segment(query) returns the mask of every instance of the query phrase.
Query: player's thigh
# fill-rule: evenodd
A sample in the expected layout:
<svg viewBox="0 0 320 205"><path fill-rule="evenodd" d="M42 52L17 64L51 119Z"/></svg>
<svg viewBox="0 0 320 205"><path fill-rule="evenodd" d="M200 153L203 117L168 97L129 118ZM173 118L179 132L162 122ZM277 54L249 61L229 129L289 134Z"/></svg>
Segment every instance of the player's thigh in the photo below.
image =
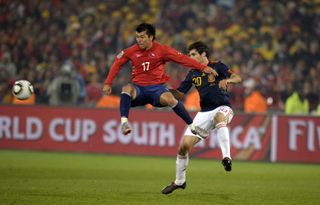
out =
<svg viewBox="0 0 320 205"><path fill-rule="evenodd" d="M149 99L150 103L151 104L156 107L161 107L168 106L168 103L163 100L168 101L168 99L172 98L174 99L173 95L169 92L169 90L163 85L162 84L158 85L148 86L144 88L146 91L146 97Z"/></svg>
<svg viewBox="0 0 320 205"><path fill-rule="evenodd" d="M227 124L229 124L231 121L234 115L232 108L231 108L228 106L220 106L214 110L214 119L213 117L214 125L215 125L219 123L223 122Z"/></svg>
<svg viewBox="0 0 320 205"><path fill-rule="evenodd" d="M144 88L144 87L136 85L133 85L135 89L135 96L136 97L132 98L131 105L131 107L142 106L146 105L147 104L151 103L152 99L149 98L145 89Z"/></svg>
<svg viewBox="0 0 320 205"><path fill-rule="evenodd" d="M160 103L160 96L164 93L170 91L163 85L157 85L145 86L141 86L135 85L136 89L136 100L135 98L132 102L132 106L140 106L148 104L150 104L156 107L163 107Z"/></svg>
<svg viewBox="0 0 320 205"><path fill-rule="evenodd" d="M194 116L193 123L194 125L199 127L205 130L209 131L213 129L214 128L213 124L213 120L214 115L213 111L208 111L206 112L198 112L195 117ZM189 127L188 126L184 134L184 135L195 136L191 131Z"/></svg>

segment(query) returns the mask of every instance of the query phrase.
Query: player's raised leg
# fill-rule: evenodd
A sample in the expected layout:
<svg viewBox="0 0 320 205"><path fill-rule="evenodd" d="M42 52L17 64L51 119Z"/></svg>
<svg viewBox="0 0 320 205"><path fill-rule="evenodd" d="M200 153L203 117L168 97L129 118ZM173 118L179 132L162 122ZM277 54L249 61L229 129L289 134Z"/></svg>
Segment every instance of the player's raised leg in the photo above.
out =
<svg viewBox="0 0 320 205"><path fill-rule="evenodd" d="M163 105L170 106L173 110L180 118L184 120L189 127L192 133L196 135L200 135L201 137L205 138L208 136L208 132L193 124L193 121L189 114L182 103L175 98L170 92L164 92L160 97L160 103Z"/></svg>
<svg viewBox="0 0 320 205"><path fill-rule="evenodd" d="M222 160L222 166L223 164L225 170L229 172L232 170L232 160L230 152L230 140L229 131L227 127L227 122L228 124L231 120L233 116L231 108L227 107L228 106L224 106L220 108L219 107L217 113L214 118L215 123L216 121L215 127L217 130L217 137L220 147L222 154L223 159Z"/></svg>

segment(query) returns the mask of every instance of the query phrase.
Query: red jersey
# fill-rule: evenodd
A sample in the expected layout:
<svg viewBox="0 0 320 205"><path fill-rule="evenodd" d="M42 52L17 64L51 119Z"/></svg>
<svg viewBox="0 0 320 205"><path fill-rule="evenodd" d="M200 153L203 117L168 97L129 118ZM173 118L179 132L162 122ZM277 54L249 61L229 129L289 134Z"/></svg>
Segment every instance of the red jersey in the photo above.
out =
<svg viewBox="0 0 320 205"><path fill-rule="evenodd" d="M171 61L179 64L185 67L188 67L202 71L206 66L196 61L172 48L168 46L162 45L157 42L153 42L152 47L147 50L143 50L136 44L126 49L117 55L113 64L105 81L105 84L111 85L113 80L119 71L122 65L126 63L130 60L132 64L132 82L138 85L142 86L155 85L164 83L168 81L169 79L165 72L165 62Z"/></svg>

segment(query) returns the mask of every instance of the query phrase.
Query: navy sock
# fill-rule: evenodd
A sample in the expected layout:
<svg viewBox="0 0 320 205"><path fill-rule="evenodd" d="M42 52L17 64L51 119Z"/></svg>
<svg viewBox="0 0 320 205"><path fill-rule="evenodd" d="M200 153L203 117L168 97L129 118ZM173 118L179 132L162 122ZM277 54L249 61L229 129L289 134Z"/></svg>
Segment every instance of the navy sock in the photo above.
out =
<svg viewBox="0 0 320 205"><path fill-rule="evenodd" d="M178 104L173 108L172 108L175 113L181 118L189 125L192 123L193 123L193 121L189 114L186 110L183 104L179 101L178 100Z"/></svg>
<svg viewBox="0 0 320 205"><path fill-rule="evenodd" d="M131 107L131 96L127 95L129 94L123 93L120 96L120 111L121 117L127 117L127 119L129 115L129 111Z"/></svg>

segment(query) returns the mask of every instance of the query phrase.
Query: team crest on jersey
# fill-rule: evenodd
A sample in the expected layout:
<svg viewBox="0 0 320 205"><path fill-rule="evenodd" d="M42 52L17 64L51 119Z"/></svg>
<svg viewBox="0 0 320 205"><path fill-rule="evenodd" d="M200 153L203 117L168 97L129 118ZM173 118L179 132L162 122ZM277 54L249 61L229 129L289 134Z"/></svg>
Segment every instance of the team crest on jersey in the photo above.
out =
<svg viewBox="0 0 320 205"><path fill-rule="evenodd" d="M150 53L150 57L154 58L155 56L155 54L154 53Z"/></svg>
<svg viewBox="0 0 320 205"><path fill-rule="evenodd" d="M122 58L124 54L124 51L121 51L117 56L118 59Z"/></svg>

